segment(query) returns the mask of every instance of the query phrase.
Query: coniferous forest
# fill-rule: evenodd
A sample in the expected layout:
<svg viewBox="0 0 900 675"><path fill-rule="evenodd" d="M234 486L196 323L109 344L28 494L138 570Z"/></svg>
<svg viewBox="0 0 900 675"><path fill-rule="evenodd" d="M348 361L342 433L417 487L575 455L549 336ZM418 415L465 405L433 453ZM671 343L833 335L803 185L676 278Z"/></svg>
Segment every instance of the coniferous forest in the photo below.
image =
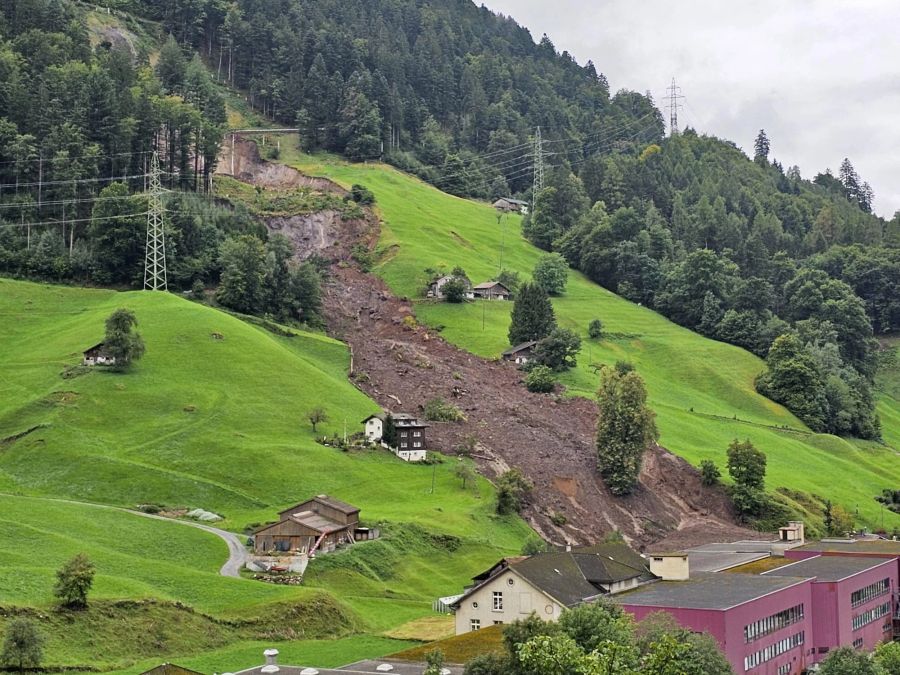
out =
<svg viewBox="0 0 900 675"><path fill-rule="evenodd" d="M877 335L900 330L900 213L889 221L872 214L873 192L848 161L836 157L837 175L823 167L784 168L777 158L778 138L740 139L752 150L689 130L667 137L662 115L650 96L623 89L613 94L599 64L579 64L545 37L538 40L512 20L465 0L306 0L111 0L110 6L160 23L168 38L152 67L148 55L107 43L91 45L77 6L64 0L1 0L0 27L0 270L22 276L129 285L140 279L145 203L140 195L151 149L160 151L172 197L173 286L218 283L231 259L250 252L261 260L271 253L281 262L271 275L288 275L287 252L266 238L246 212L224 209L188 193L205 189L226 122L221 87L237 89L259 111L281 124L298 127L302 148L342 153L352 160L383 159L451 193L482 199L508 195L531 199L536 207L523 224L526 236L540 248L560 252L570 264L604 286L709 337L740 345L767 359L768 369L756 384L762 393L785 404L814 430L876 438L880 435L871 387L877 364ZM541 127L547 175L543 192L531 195L536 128ZM231 298L239 311L272 310L290 316L291 299L262 299ZM29 227L53 219L55 227Z"/></svg>

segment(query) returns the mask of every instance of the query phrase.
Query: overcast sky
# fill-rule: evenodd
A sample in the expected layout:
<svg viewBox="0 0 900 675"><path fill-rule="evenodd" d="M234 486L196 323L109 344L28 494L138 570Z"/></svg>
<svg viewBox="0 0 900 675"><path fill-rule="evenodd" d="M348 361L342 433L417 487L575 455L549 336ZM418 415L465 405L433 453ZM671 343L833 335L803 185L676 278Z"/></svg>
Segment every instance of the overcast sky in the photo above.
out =
<svg viewBox="0 0 900 675"><path fill-rule="evenodd" d="M836 173L842 158L849 157L860 176L872 185L876 193L875 212L890 218L900 207L900 5L896 0L680 0L483 0L490 9L512 16L538 39L546 32L559 51L568 50L582 65L590 58L607 77L613 92L621 88L652 92L660 108L673 75L686 96L686 108L680 112L680 124L729 139L748 151L760 127L768 131L774 157L786 167L797 164L806 179L829 167Z"/></svg>

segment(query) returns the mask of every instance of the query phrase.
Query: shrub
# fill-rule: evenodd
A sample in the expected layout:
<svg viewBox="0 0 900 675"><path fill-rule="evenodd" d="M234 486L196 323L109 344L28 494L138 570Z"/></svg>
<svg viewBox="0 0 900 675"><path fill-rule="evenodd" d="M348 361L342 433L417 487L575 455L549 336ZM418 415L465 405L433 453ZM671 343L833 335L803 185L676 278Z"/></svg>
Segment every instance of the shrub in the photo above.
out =
<svg viewBox="0 0 900 675"><path fill-rule="evenodd" d="M368 189L364 186L359 184L354 184L351 188L350 196L353 201L361 205L370 205L375 203L375 195Z"/></svg>
<svg viewBox="0 0 900 675"><path fill-rule="evenodd" d="M551 522L556 526L560 527L564 526L567 522L567 517L562 513L558 512L554 512L550 517Z"/></svg>
<svg viewBox="0 0 900 675"><path fill-rule="evenodd" d="M531 536L524 544L521 551L522 555L531 556L540 553L547 552L549 548L548 544L542 539L536 536Z"/></svg>
<svg viewBox="0 0 900 675"><path fill-rule="evenodd" d="M719 470L715 463L711 460L703 460L700 466L701 480L703 485L709 487L716 484L721 475Z"/></svg>
<svg viewBox="0 0 900 675"><path fill-rule="evenodd" d="M602 337L603 331L603 325L600 319L594 319L589 323L588 328L588 334L591 339L598 339Z"/></svg>
<svg viewBox="0 0 900 675"><path fill-rule="evenodd" d="M467 285L462 277L458 276L454 276L451 280L445 283L441 288L441 292L446 300L451 303L462 303L466 298Z"/></svg>
<svg viewBox="0 0 900 675"><path fill-rule="evenodd" d="M532 368L526 376L525 381L526 386L529 391L535 393L551 393L555 388L556 382L552 368L544 365L537 365Z"/></svg>
<svg viewBox="0 0 900 675"><path fill-rule="evenodd" d="M514 468L501 475L497 481L498 500L497 507L497 512L502 515L520 512L524 501L533 489L533 485L522 473L519 469Z"/></svg>
<svg viewBox="0 0 900 675"><path fill-rule="evenodd" d="M374 265L375 259L374 254L365 246L361 244L355 244L351 250L351 256L359 265L362 271L366 272L370 272Z"/></svg>
<svg viewBox="0 0 900 675"><path fill-rule="evenodd" d="M442 422L454 422L465 421L465 416L461 410L456 406L446 402L440 398L429 400L425 405L424 412L426 420Z"/></svg>

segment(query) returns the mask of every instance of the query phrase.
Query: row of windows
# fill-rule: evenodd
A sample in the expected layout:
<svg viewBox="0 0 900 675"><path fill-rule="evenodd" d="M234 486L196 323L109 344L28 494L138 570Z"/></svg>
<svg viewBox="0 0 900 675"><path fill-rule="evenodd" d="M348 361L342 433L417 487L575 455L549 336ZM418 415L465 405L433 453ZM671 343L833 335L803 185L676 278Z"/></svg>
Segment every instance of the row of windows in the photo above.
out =
<svg viewBox="0 0 900 675"><path fill-rule="evenodd" d="M744 669L748 670L779 656L794 648L804 644L806 632L802 631L791 636L752 654L744 659Z"/></svg>
<svg viewBox="0 0 900 675"><path fill-rule="evenodd" d="M853 641L853 647L856 649L861 649L863 646L864 642L863 638L858 638Z"/></svg>
<svg viewBox="0 0 900 675"><path fill-rule="evenodd" d="M804 617L804 605L800 604L767 617L750 624L744 627L744 633L745 643L750 643L756 640L802 620Z"/></svg>
<svg viewBox="0 0 900 675"><path fill-rule="evenodd" d="M852 626L853 630L858 630L871 623L889 614L890 610L890 603L885 603L854 617L852 621Z"/></svg>
<svg viewBox="0 0 900 675"><path fill-rule="evenodd" d="M787 663L782 665L778 668L777 675L789 675L792 671L792 663Z"/></svg>
<svg viewBox="0 0 900 675"><path fill-rule="evenodd" d="M878 582L856 591L851 594L851 602L853 609L889 592L890 590L890 583L888 577Z"/></svg>

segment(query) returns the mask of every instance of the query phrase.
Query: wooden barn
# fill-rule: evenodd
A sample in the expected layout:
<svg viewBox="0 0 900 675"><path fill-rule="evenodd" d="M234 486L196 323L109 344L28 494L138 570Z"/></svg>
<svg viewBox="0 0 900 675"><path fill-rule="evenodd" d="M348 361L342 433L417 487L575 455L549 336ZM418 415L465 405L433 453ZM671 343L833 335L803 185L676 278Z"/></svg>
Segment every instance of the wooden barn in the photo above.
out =
<svg viewBox="0 0 900 675"><path fill-rule="evenodd" d="M359 508L325 495L319 495L279 513L279 522L262 527L255 532L254 541L254 549L257 554L265 554L271 552L296 552L305 553L311 556L318 552L334 551L340 545L354 543L355 533L359 526Z"/></svg>
<svg viewBox="0 0 900 675"><path fill-rule="evenodd" d="M114 365L116 361L115 357L109 355L105 349L105 345L101 342L83 352L83 365L87 366L104 365Z"/></svg>
<svg viewBox="0 0 900 675"><path fill-rule="evenodd" d="M506 286L498 281L489 281L475 286L473 290L475 298L491 300L509 300L511 297L511 292Z"/></svg>

